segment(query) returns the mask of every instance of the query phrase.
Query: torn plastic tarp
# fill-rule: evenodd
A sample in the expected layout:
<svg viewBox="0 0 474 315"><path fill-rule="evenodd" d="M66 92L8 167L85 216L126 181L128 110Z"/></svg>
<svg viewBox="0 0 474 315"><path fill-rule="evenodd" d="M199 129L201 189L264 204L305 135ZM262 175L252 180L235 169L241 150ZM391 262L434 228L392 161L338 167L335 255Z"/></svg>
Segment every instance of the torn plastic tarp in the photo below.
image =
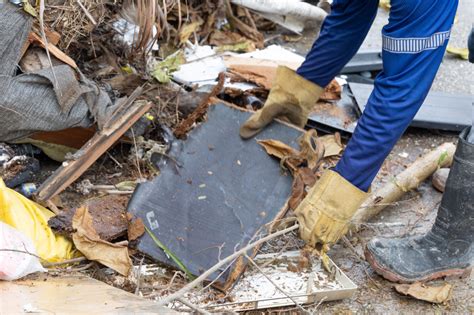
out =
<svg viewBox="0 0 474 315"><path fill-rule="evenodd" d="M89 127L96 123L100 129L115 108L107 94L98 88L96 84L86 78L79 72L66 65L61 65L26 74L16 75L18 63L21 57L21 52L31 30L32 18L10 3L5 3L0 10L0 132L0 141L10 142L20 140L38 131L55 131L75 127Z"/></svg>

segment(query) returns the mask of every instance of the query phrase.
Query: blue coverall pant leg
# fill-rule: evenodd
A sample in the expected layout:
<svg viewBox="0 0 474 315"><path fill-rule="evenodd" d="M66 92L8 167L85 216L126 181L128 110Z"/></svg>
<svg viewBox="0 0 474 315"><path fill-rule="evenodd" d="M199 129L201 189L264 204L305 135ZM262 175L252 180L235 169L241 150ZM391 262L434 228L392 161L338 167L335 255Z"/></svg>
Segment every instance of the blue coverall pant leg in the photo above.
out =
<svg viewBox="0 0 474 315"><path fill-rule="evenodd" d="M458 0L392 0L389 22L382 30L383 51L382 49L383 70L375 79L374 89L364 111L340 161L336 166L335 171L363 191L367 191L385 159L414 117L427 95L444 55L458 4ZM315 58L309 62L305 62L297 72L304 77L324 87L332 79L324 76L328 72L335 75L332 70L326 67L332 63L335 48L330 46L336 44L335 38L350 42L355 46L365 34L353 34L352 30L347 30L352 36L347 36L324 30L324 23L321 35L311 49L322 51L318 53L309 53L307 58ZM370 2L372 1L334 1L340 6L345 3L344 11L370 24L373 19L373 12L360 11L355 12L349 8L360 6L360 2ZM341 42L339 52L344 55L350 55L346 50L347 43ZM337 15L341 21L352 18L343 15ZM341 24L336 21L329 20L328 26ZM336 67L339 71L345 64ZM342 60L340 56L333 59ZM309 69L308 64L314 65ZM324 51L331 51L326 55Z"/></svg>
<svg viewBox="0 0 474 315"><path fill-rule="evenodd" d="M334 0L331 9L331 14L324 20L319 37L314 43L301 66L296 71L299 75L313 82L322 87L327 86L330 81L336 76L357 52L364 40L376 16L379 0Z"/></svg>

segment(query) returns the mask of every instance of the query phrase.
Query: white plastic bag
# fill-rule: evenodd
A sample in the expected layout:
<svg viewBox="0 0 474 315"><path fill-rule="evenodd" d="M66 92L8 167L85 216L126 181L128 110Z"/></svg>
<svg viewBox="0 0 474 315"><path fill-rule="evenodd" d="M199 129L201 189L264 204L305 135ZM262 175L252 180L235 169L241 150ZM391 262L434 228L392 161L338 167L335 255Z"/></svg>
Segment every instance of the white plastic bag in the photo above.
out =
<svg viewBox="0 0 474 315"><path fill-rule="evenodd" d="M35 272L44 272L47 270L42 267L38 258L33 255L36 255L36 250L31 240L25 235L19 231L3 222L0 221L0 280L15 280ZM16 250L21 252L9 251L9 250Z"/></svg>

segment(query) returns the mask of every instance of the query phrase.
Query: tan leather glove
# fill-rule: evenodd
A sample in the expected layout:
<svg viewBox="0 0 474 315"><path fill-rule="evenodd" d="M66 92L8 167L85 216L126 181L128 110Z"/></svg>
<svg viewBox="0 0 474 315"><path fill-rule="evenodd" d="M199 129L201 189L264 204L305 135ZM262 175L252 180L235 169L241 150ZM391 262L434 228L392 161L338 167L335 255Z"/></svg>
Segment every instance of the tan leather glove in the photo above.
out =
<svg viewBox="0 0 474 315"><path fill-rule="evenodd" d="M240 136L245 139L252 137L258 133L275 118L280 117L285 117L292 123L300 127L304 127L307 121L310 112L325 89L307 80L300 76L294 71L284 66L278 66L275 81L263 108L254 113L240 128Z"/></svg>
<svg viewBox="0 0 474 315"><path fill-rule="evenodd" d="M318 243L325 245L335 243L347 232L352 218L354 214L366 198L368 194L360 190L334 171L326 170L319 180L309 191L307 195L295 211L300 228L300 235L303 240L313 247Z"/></svg>

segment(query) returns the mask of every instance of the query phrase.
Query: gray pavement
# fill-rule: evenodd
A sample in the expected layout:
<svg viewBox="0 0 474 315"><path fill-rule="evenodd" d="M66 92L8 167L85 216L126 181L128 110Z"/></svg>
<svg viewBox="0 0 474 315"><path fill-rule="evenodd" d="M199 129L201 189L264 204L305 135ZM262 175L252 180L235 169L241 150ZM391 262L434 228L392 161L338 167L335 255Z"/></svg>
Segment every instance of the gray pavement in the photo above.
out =
<svg viewBox="0 0 474 315"><path fill-rule="evenodd" d="M455 93L474 94L474 65L465 60L462 60L449 54L446 54L441 65L431 90ZM474 0L460 0L456 20L453 26L449 45L456 47L467 47L467 39L472 26L474 22ZM381 49L381 31L384 25L388 24L388 19L389 13L383 9L379 9L377 16L371 29L361 48L362 49Z"/></svg>

